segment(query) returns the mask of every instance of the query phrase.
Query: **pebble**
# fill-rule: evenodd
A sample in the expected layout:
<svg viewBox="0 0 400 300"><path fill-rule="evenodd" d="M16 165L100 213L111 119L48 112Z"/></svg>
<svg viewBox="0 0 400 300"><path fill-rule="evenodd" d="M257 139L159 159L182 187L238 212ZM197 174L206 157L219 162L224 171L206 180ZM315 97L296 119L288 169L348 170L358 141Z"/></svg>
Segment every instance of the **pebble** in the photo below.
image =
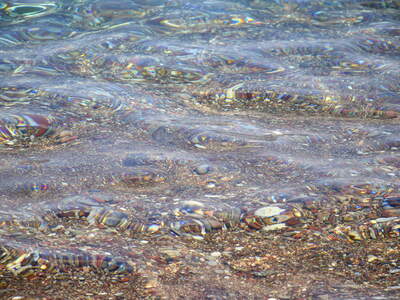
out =
<svg viewBox="0 0 400 300"><path fill-rule="evenodd" d="M207 149L207 147L203 145L199 144L194 144L194 147L201 149Z"/></svg>
<svg viewBox="0 0 400 300"><path fill-rule="evenodd" d="M161 249L160 252L166 255L171 258L176 258L176 257L180 256L181 252L174 249Z"/></svg>
<svg viewBox="0 0 400 300"><path fill-rule="evenodd" d="M147 289L153 288L157 286L157 281L155 280L150 280L143 286Z"/></svg>
<svg viewBox="0 0 400 300"><path fill-rule="evenodd" d="M213 252L210 254L210 255L214 257L218 257L221 256L221 253L217 251Z"/></svg>
<svg viewBox="0 0 400 300"><path fill-rule="evenodd" d="M367 261L370 262L372 262L378 259L379 258L373 255L368 255L367 257Z"/></svg>
<svg viewBox="0 0 400 300"><path fill-rule="evenodd" d="M211 181L209 182L207 182L206 187L208 188L212 188L216 187L216 183Z"/></svg>
<svg viewBox="0 0 400 300"><path fill-rule="evenodd" d="M400 269L398 268L396 269L392 269L388 272L392 274L396 273L400 273Z"/></svg>
<svg viewBox="0 0 400 300"><path fill-rule="evenodd" d="M204 175L210 172L211 171L211 167L209 165L205 164L201 165L200 165L196 167L193 171L198 175Z"/></svg>

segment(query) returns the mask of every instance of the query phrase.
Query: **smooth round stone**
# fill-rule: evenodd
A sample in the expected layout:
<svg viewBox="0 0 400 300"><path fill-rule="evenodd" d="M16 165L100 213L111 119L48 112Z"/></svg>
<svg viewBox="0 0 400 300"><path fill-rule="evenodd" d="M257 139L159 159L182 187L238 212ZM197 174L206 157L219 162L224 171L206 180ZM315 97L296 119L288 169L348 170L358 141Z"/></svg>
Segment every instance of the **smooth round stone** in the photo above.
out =
<svg viewBox="0 0 400 300"><path fill-rule="evenodd" d="M216 187L217 183L216 185L216 182L210 181L211 182L207 182L206 187L208 188L212 188Z"/></svg>
<svg viewBox="0 0 400 300"><path fill-rule="evenodd" d="M221 252L217 251L215 251L210 254L212 257L220 257L221 256Z"/></svg>
<svg viewBox="0 0 400 300"><path fill-rule="evenodd" d="M193 171L198 175L204 175L210 172L211 172L211 167L209 165L205 164L201 165L200 165L196 167Z"/></svg>
<svg viewBox="0 0 400 300"><path fill-rule="evenodd" d="M30 16L42 13L45 11L46 11L46 7L42 6L24 5L17 5L19 6L14 6L7 9L7 10L11 16Z"/></svg>

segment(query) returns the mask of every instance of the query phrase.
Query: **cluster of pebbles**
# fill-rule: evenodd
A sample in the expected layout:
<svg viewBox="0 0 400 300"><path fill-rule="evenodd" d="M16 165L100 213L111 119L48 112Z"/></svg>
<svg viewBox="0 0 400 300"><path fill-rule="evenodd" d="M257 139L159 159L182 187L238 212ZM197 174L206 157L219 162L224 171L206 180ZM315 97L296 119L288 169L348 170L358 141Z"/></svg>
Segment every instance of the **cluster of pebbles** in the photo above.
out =
<svg viewBox="0 0 400 300"><path fill-rule="evenodd" d="M357 296L395 297L400 285L399 271L400 201L399 68L400 42L399 1L338 0L334 1L162 1L107 1L103 0L59 1L0 1L0 235L0 295L14 296L13 282L19 282L25 295L47 293L43 288L51 281L48 289L63 298L59 284L74 285L75 279L86 292L78 297L104 296L109 293L97 288L106 281L115 297L178 298L188 292L193 299L260 298L350 297Z"/></svg>

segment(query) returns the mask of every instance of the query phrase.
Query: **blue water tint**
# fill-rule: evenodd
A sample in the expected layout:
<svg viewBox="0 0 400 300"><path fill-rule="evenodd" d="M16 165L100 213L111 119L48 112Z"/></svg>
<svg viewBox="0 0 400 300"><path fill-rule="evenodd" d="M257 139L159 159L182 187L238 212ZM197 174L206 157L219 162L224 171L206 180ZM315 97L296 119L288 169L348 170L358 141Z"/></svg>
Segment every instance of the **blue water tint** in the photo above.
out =
<svg viewBox="0 0 400 300"><path fill-rule="evenodd" d="M281 225L296 230L309 220L298 212L288 212L288 207L301 207L319 218L311 228L330 227L320 234L333 233L332 223L350 220L352 228L366 222L384 232L381 222L397 222L400 166L399 152L400 146L399 114L400 110L400 2L396 0L378 1L314 0L208 0L153 0L149 1L111 0L53 1L0 1L0 212L5 215L16 215L15 224L4 230L12 249L26 248L13 231L33 236L25 242L35 250L49 244L49 253L68 252L69 248L84 247L94 228L114 227L101 233L92 243L84 259L72 254L63 258L69 266L80 259L92 267L97 251L125 257L132 256L120 244L144 247L134 234L156 232L168 241L172 232L179 241L197 227L196 240L206 233L231 229L240 223L240 229L273 231ZM73 225L78 219L80 232L75 241L64 233L57 236L37 233L39 229ZM34 225L16 225L23 215L36 217ZM258 215L269 211L260 207L269 205L279 212L279 217ZM108 268L124 269L128 265L118 259ZM56 223L51 226L37 221L47 217ZM274 228L267 222L286 221ZM62 260L57 254L48 254L49 259ZM53 220L57 215L75 220ZM182 211L192 219L182 219ZM217 215L222 223L214 222ZM340 215L350 212L352 217Z"/></svg>

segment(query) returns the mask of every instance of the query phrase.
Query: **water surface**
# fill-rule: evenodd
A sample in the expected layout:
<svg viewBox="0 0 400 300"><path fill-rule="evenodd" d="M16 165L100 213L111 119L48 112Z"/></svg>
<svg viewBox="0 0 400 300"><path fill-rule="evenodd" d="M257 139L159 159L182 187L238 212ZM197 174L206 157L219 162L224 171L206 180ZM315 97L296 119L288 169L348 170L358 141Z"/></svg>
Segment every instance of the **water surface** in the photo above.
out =
<svg viewBox="0 0 400 300"><path fill-rule="evenodd" d="M116 227L105 212L96 212L103 220L48 221L55 227L61 226L57 234L42 231L28 222L66 209L95 206L123 212L143 224L152 224L152 229L181 222L177 210L190 204L212 210L242 209L246 211L277 204L283 206L306 199L329 204L341 198L346 204L337 214L351 209L364 211L363 207L345 202L361 195L369 200L377 194L383 197L396 197L399 185L400 135L398 123L400 108L400 1L351 1L263 0L245 1L140 1L56 1L22 0L0 2L0 212L3 218L16 224L2 228L1 245L13 249L26 249L53 258L59 255L101 255L127 261L141 269L152 257L131 254L133 248L139 253L160 254L151 246L165 236L177 240L186 235L177 229L144 237L129 236L99 227ZM384 217L396 217L400 215L393 201ZM204 238L203 232L193 234L196 240ZM398 277L392 284L399 284Z"/></svg>

